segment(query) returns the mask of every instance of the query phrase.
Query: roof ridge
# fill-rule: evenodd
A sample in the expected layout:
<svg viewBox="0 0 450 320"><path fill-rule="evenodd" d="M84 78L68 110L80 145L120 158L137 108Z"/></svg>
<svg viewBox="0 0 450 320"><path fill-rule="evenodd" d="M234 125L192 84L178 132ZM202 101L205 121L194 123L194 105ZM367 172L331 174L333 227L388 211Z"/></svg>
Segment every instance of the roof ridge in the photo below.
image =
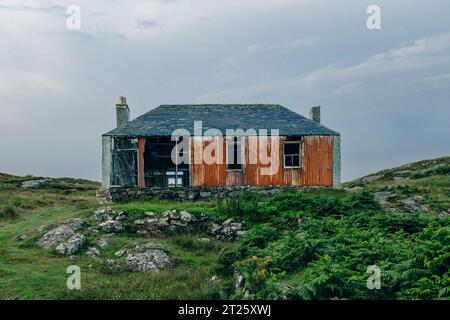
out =
<svg viewBox="0 0 450 320"><path fill-rule="evenodd" d="M175 106L180 107L199 106L280 106L281 108L281 105L277 103L257 103L253 104L249 103L245 104L239 103L233 103L225 104L217 103L215 104L162 104L159 106Z"/></svg>

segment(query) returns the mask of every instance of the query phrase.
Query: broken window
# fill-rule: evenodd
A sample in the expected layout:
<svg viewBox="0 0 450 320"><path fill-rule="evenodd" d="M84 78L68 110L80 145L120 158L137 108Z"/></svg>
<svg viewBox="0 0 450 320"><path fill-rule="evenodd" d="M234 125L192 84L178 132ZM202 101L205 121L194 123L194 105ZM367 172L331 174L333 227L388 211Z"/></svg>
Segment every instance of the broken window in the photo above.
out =
<svg viewBox="0 0 450 320"><path fill-rule="evenodd" d="M146 139L144 158L144 173L146 185L151 187L158 186L156 187L189 186L189 163L184 163L177 165L172 160L172 149L175 148L176 142L171 140L170 137L155 137ZM188 152L188 150L179 150L179 157L183 157L183 152Z"/></svg>
<svg viewBox="0 0 450 320"><path fill-rule="evenodd" d="M227 170L242 170L242 164L241 139L237 137L233 137L231 140L227 140Z"/></svg>
<svg viewBox="0 0 450 320"><path fill-rule="evenodd" d="M298 141L288 141L290 142L285 142L283 145L283 150L284 168L299 168L301 165L301 143Z"/></svg>
<svg viewBox="0 0 450 320"><path fill-rule="evenodd" d="M138 177L138 158L137 139L123 138L114 138L114 147L112 155L112 185L124 187L137 187Z"/></svg>

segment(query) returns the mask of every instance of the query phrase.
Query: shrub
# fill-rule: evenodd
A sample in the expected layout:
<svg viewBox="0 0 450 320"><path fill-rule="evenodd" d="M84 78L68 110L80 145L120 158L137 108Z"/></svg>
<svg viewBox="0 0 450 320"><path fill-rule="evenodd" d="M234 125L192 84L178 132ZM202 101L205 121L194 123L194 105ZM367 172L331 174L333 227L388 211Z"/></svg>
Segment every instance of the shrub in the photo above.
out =
<svg viewBox="0 0 450 320"><path fill-rule="evenodd" d="M0 209L0 219L5 219L14 220L18 218L18 215L16 210L15 207L9 206L7 206Z"/></svg>
<svg viewBox="0 0 450 320"><path fill-rule="evenodd" d="M243 276L243 287L237 288L235 294L230 298L235 299L266 300L275 300L283 298L282 289L277 283L278 278L283 275L272 271L270 266L272 261L270 257L259 258L256 256L252 256L252 257L241 262L237 266L237 273Z"/></svg>
<svg viewBox="0 0 450 320"><path fill-rule="evenodd" d="M367 191L361 191L363 192L354 193L344 200L344 205L347 209L351 210L366 211L376 211L380 209L380 205L376 202L372 193Z"/></svg>
<svg viewBox="0 0 450 320"><path fill-rule="evenodd" d="M434 175L450 175L450 165L445 164L443 165L437 166L429 169L423 170L416 172L410 176L413 179L419 179L427 177Z"/></svg>
<svg viewBox="0 0 450 320"><path fill-rule="evenodd" d="M246 218L253 221L258 221L258 200L254 197L241 195L234 192L225 199L217 199L216 210L219 215Z"/></svg>

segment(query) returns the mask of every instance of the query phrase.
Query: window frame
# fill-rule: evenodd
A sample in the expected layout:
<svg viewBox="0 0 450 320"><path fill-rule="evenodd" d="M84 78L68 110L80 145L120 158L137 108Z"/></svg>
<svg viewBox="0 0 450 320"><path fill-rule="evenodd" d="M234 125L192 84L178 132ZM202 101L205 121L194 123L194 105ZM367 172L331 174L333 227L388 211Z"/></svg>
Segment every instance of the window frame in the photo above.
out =
<svg viewBox="0 0 450 320"><path fill-rule="evenodd" d="M243 141L242 137L238 136L234 136L226 140L226 171L229 172L239 172L243 171L242 150L243 145ZM233 163L229 163L229 154L228 149L231 145L233 148ZM238 166L238 168L232 168L228 167L231 165L234 166ZM235 158L238 163L234 164L234 160ZM240 158L241 159L240 164L238 160L238 159Z"/></svg>
<svg viewBox="0 0 450 320"><path fill-rule="evenodd" d="M298 169L302 168L302 140L293 140L291 141L283 141L283 168L286 169ZM287 144L298 144L299 146L299 153L297 154L286 154L285 151L285 145ZM300 157L299 158L299 165L297 166L287 166L286 163L286 156L291 157L291 162L294 163L293 158L296 156Z"/></svg>

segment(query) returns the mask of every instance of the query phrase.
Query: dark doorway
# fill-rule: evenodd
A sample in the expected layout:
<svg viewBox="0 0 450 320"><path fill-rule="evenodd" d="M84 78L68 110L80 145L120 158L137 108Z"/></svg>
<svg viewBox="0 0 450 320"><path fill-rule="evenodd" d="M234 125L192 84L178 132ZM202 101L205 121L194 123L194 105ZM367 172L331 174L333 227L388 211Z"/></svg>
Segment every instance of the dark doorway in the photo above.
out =
<svg viewBox="0 0 450 320"><path fill-rule="evenodd" d="M144 157L144 173L146 185L148 187L180 187L189 186L189 164L186 163L176 166L171 157L172 151L176 145L176 141L171 141L171 137L155 137L146 139ZM179 152L179 157L183 157L182 151Z"/></svg>

